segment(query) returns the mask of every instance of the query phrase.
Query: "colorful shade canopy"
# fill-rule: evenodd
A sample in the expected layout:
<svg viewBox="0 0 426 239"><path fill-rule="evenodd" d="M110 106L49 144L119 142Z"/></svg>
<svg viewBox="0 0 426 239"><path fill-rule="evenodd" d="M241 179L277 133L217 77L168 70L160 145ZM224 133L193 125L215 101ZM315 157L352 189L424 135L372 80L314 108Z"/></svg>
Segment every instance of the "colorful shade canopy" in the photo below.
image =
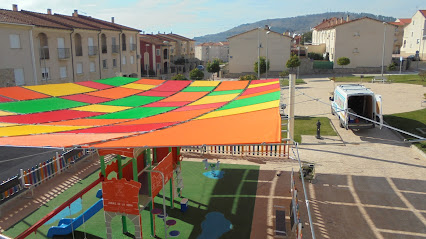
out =
<svg viewBox="0 0 426 239"><path fill-rule="evenodd" d="M281 119L279 113L280 85L277 79L248 81L171 81L117 77L100 80L72 83L0 88L0 146L57 147L63 148L77 146L99 148L156 147L178 146L281 143Z"/></svg>

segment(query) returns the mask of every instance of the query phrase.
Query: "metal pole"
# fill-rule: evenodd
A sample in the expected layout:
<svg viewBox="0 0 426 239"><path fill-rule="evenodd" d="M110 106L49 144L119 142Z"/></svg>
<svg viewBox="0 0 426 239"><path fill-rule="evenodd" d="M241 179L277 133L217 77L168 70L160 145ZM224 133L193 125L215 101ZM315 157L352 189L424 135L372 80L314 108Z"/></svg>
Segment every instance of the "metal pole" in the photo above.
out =
<svg viewBox="0 0 426 239"><path fill-rule="evenodd" d="M422 29L421 34L419 40L419 51L418 49L419 55L418 54L419 58L420 59L416 59L418 60L417 63L417 71L419 67L419 62L421 58L420 57L420 52L421 46L420 48L423 39L424 29Z"/></svg>
<svg viewBox="0 0 426 239"><path fill-rule="evenodd" d="M300 66L298 66L297 70L297 74L296 79L299 79L299 70ZM298 56L300 62L300 46L297 47L298 51Z"/></svg>
<svg viewBox="0 0 426 239"><path fill-rule="evenodd" d="M144 45L146 46L146 51L148 56L147 63L148 61L147 74L148 79L149 77L149 70L150 66L149 68L150 64L149 61L150 61L149 57L149 53L148 50L149 44Z"/></svg>
<svg viewBox="0 0 426 239"><path fill-rule="evenodd" d="M309 221L312 237L312 239L316 239L315 235L312 218L309 205L309 201L307 195L306 188L304 180L304 176L300 159L298 151L298 144L296 141L295 146L296 144L296 149L297 155L295 154L297 157L299 164L299 168L301 176L302 184L304 193L305 201L307 209ZM294 151L293 152L294 154Z"/></svg>
<svg viewBox="0 0 426 239"><path fill-rule="evenodd" d="M165 195L164 189L165 183L165 178L163 172L155 170L145 170L145 169L142 171L151 172L160 173L162 177L162 181L163 187L162 186L163 208L163 217L165 233L165 237L163 238L167 239L167 232L166 217L167 213L166 212ZM171 200L173 200L172 198Z"/></svg>
<svg viewBox="0 0 426 239"><path fill-rule="evenodd" d="M387 23L385 22L383 22L384 26L384 37L383 44L382 59L381 74L382 78L383 77L384 65L384 61L385 49L386 33L386 27Z"/></svg>
<svg viewBox="0 0 426 239"><path fill-rule="evenodd" d="M258 28L258 78L260 81L260 28Z"/></svg>
<svg viewBox="0 0 426 239"><path fill-rule="evenodd" d="M269 30L266 34L266 79L268 79L268 36L270 32Z"/></svg>
<svg viewBox="0 0 426 239"><path fill-rule="evenodd" d="M294 115L295 89L295 85L296 77L294 74L290 74L289 77L289 93L288 112L288 125L287 138L294 142Z"/></svg>

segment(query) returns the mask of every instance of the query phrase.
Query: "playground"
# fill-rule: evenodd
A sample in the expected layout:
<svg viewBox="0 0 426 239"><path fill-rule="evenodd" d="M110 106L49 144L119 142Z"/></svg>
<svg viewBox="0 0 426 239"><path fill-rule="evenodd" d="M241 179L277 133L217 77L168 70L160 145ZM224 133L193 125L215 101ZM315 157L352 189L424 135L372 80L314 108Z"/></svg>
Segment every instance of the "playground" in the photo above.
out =
<svg viewBox="0 0 426 239"><path fill-rule="evenodd" d="M206 171L202 162L183 162L182 164L185 187L182 192L182 196L188 199L188 208L186 212L181 212L180 205L181 198L175 198L175 207L170 209L170 190L165 190L168 218L176 221L176 225L170 226L170 230L176 230L180 232L179 238L212 238L204 236L217 233L217 238L239 238L248 238L250 234L256 196L257 183L259 166L245 165L221 164L220 169L224 178L218 179L207 178L203 173L211 171ZM87 186L99 177L99 170L64 192L8 230L3 233L11 237L15 237L32 225L45 215L53 210L79 191ZM35 234L32 234L26 238L46 238L49 228L56 226L60 218L74 218L79 216L98 201L96 194L101 187L100 183L85 194L77 201L40 227ZM74 238L106 238L106 232L104 216L104 210L101 209L74 231ZM115 217L111 223L113 238L123 238L121 217ZM150 235L150 214L148 210L141 211L143 235ZM156 233L160 238L164 238L164 221L156 215ZM162 209L162 197L161 193L154 199L154 208ZM135 229L131 221L127 217L128 235L134 235ZM54 238L73 238L72 233L68 235ZM170 188L167 183L166 188Z"/></svg>

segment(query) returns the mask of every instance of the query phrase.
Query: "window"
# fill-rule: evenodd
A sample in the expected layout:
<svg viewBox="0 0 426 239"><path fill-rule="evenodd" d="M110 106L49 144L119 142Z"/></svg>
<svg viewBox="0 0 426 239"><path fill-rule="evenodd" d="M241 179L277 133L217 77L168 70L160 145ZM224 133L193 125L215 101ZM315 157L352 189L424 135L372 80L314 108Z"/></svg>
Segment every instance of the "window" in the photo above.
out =
<svg viewBox="0 0 426 239"><path fill-rule="evenodd" d="M353 51L354 54L360 53L359 52L358 48L354 48Z"/></svg>
<svg viewBox="0 0 426 239"><path fill-rule="evenodd" d="M174 52L174 49L171 49L171 54L175 53Z"/></svg>
<svg viewBox="0 0 426 239"><path fill-rule="evenodd" d="M90 62L90 72L96 72L96 67L95 62L91 61L93 62Z"/></svg>
<svg viewBox="0 0 426 239"><path fill-rule="evenodd" d="M82 46L81 35L78 33L76 33L74 37L75 47L75 54L76 56L80 56L84 55L82 53Z"/></svg>
<svg viewBox="0 0 426 239"><path fill-rule="evenodd" d="M411 36L413 36L413 32L411 32Z"/></svg>
<svg viewBox="0 0 426 239"><path fill-rule="evenodd" d="M10 42L10 48L15 49L17 49L21 48L20 43L20 36L16 34L11 34L10 36L9 34Z"/></svg>
<svg viewBox="0 0 426 239"><path fill-rule="evenodd" d="M415 25L415 21L413 19L413 25Z"/></svg>
<svg viewBox="0 0 426 239"><path fill-rule="evenodd" d="M130 64L134 64L134 56L130 56Z"/></svg>
<svg viewBox="0 0 426 239"><path fill-rule="evenodd" d="M159 56L160 56L160 49L156 49L156 55Z"/></svg>
<svg viewBox="0 0 426 239"><path fill-rule="evenodd" d="M77 74L83 74L83 64L81 63L77 63Z"/></svg>
<svg viewBox="0 0 426 239"><path fill-rule="evenodd" d="M108 68L107 65L107 60L102 60L102 63L103 69L107 69Z"/></svg>
<svg viewBox="0 0 426 239"><path fill-rule="evenodd" d="M125 65L126 63L126 56L123 56L122 59L122 65Z"/></svg>
<svg viewBox="0 0 426 239"><path fill-rule="evenodd" d="M358 36L359 38L360 34L359 32L354 32L354 35L352 36L357 37Z"/></svg>
<svg viewBox="0 0 426 239"><path fill-rule="evenodd" d="M41 67L42 76L42 80L49 80L50 78L49 72L49 68L43 67L42 69Z"/></svg>
<svg viewBox="0 0 426 239"><path fill-rule="evenodd" d="M405 48L406 44L406 40L404 40L403 44L403 48Z"/></svg>
<svg viewBox="0 0 426 239"><path fill-rule="evenodd" d="M421 43L420 42L420 39L417 39L417 44Z"/></svg>
<svg viewBox="0 0 426 239"><path fill-rule="evenodd" d="M66 66L62 66L64 67L60 67L60 78L62 79L67 77L67 70Z"/></svg>
<svg viewBox="0 0 426 239"><path fill-rule="evenodd" d="M14 74L15 82L16 86L20 86L25 84L24 75L23 69L21 68L16 68L18 69L14 69Z"/></svg>
<svg viewBox="0 0 426 239"><path fill-rule="evenodd" d="M117 66L117 59L114 58L113 61L113 68L116 68Z"/></svg>
<svg viewBox="0 0 426 239"><path fill-rule="evenodd" d="M103 34L101 36L101 47L102 53L107 53L107 41L106 36L107 35Z"/></svg>
<svg viewBox="0 0 426 239"><path fill-rule="evenodd" d="M160 65L161 64L157 63L157 67L155 68L160 69Z"/></svg>

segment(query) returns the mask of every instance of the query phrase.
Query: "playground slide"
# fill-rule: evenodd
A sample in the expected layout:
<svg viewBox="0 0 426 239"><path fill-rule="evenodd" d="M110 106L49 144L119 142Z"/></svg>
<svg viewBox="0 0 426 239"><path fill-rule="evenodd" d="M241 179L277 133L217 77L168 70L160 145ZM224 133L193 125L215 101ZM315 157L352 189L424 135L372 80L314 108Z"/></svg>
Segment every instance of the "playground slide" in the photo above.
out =
<svg viewBox="0 0 426 239"><path fill-rule="evenodd" d="M64 218L59 221L58 226L51 227L48 231L47 237L51 238L56 235L65 235L69 234L74 230L75 230L85 222L88 220L100 210L103 208L103 199L101 199L97 202L82 214L76 218L70 219L72 218Z"/></svg>

